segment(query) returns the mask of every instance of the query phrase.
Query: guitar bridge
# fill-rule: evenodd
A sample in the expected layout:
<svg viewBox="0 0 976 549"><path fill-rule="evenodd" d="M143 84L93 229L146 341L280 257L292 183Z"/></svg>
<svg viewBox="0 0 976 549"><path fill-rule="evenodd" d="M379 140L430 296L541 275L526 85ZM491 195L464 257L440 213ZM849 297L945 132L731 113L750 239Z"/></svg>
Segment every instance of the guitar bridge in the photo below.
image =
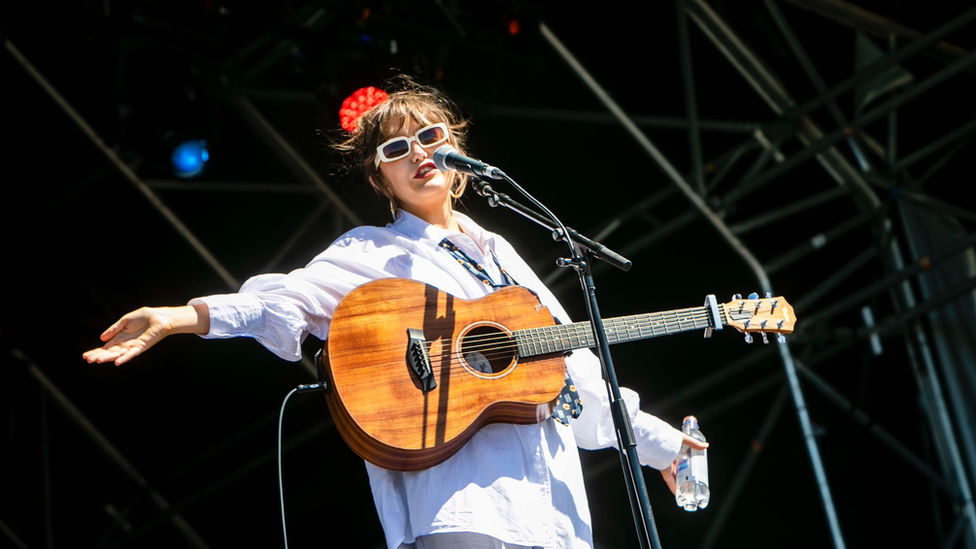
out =
<svg viewBox="0 0 976 549"><path fill-rule="evenodd" d="M423 331L418 329L408 328L407 332L409 340L407 355L407 361L413 371L419 378L422 392L426 394L436 387L436 382L434 378L431 364L427 348L425 342Z"/></svg>

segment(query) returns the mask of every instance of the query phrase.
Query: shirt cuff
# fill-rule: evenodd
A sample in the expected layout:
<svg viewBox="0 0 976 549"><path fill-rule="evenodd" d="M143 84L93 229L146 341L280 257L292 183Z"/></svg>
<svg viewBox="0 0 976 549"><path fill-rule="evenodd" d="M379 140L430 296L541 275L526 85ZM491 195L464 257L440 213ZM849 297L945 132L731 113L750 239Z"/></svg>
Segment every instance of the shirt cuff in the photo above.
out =
<svg viewBox="0 0 976 549"><path fill-rule="evenodd" d="M261 322L263 307L259 299L255 296L247 294L223 294L191 299L187 305L205 304L208 308L210 317L210 331L206 334L200 336L206 339L224 339L244 335L253 330L255 323Z"/></svg>
<svg viewBox="0 0 976 549"><path fill-rule="evenodd" d="M683 443L682 432L661 419L646 413L640 413L634 422L633 426L638 445L637 449L640 463L659 470L667 469L677 457Z"/></svg>

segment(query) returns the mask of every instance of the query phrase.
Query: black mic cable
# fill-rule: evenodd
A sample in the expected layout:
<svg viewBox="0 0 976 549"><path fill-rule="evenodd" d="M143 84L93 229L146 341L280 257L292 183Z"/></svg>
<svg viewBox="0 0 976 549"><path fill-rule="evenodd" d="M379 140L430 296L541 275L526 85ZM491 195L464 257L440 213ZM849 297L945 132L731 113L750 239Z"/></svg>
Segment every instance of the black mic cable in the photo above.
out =
<svg viewBox="0 0 976 549"><path fill-rule="evenodd" d="M277 450L278 462L279 490L281 507L284 542L285 549L288 547L284 503L282 473L282 427L284 410L289 399L293 394L300 393L326 391L327 385L325 382L298 385L296 388L291 390L285 397L280 410L278 426L278 446Z"/></svg>

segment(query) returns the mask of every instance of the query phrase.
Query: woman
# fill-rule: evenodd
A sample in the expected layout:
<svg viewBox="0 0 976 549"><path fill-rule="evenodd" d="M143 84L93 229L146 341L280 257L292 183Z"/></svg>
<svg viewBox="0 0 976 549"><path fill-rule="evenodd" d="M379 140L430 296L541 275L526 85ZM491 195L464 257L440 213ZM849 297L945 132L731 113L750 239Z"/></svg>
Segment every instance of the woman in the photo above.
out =
<svg viewBox="0 0 976 549"><path fill-rule="evenodd" d="M435 90L401 78L394 93L366 92L351 102L369 107L363 114L342 108L344 125L351 133L336 147L362 169L368 182L390 201L394 222L384 227L361 227L348 231L304 268L288 273L259 275L247 281L238 294L198 297L182 308L141 308L122 317L101 335L104 345L83 354L88 362L124 364L172 333L197 333L207 338L252 337L283 359L301 360L301 343L308 333L325 340L334 309L350 290L378 278L395 277L417 279L463 299L477 299L506 284L520 284L533 290L561 323L572 322L559 303L503 237L486 231L452 207L466 185L465 175L439 171L432 161L433 150L446 143L463 152L464 124L452 103ZM583 404L582 413L567 424L551 419L532 425L493 424L483 428L453 456L431 468L414 472L391 471L366 463L375 502L389 547L592 547L593 537L577 447L592 449L616 446L616 437L599 363L594 354L584 350L567 357L567 368ZM637 394L624 389L642 464L659 469L674 491L673 463L682 443L700 449L706 446L640 410Z"/></svg>

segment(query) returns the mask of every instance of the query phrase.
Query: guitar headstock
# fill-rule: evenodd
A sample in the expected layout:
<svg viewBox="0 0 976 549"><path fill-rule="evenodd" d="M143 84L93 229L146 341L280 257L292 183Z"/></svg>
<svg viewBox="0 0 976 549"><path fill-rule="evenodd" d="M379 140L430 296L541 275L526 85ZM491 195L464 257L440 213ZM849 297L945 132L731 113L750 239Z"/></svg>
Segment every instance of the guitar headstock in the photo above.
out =
<svg viewBox="0 0 976 549"><path fill-rule="evenodd" d="M731 300L723 305L726 317L726 324L744 333L747 342L752 343L752 334L757 333L761 334L764 342L768 342L766 333L776 333L781 343L785 340L785 334L793 333L794 325L796 320L792 306L782 297L773 297L769 294L764 298L759 298L758 294L754 293L743 299L738 293Z"/></svg>

